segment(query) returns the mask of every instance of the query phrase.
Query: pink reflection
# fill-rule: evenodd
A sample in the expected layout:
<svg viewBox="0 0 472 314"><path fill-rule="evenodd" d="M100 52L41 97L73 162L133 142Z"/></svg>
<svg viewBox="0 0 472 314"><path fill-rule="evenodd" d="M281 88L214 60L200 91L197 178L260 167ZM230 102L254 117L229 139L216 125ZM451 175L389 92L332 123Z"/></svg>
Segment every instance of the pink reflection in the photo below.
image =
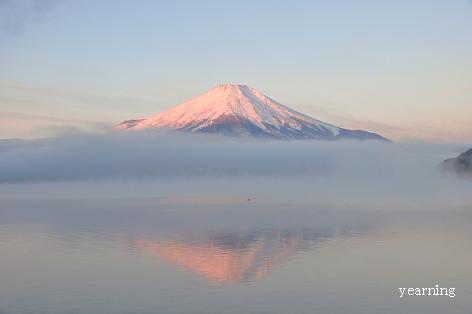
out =
<svg viewBox="0 0 472 314"><path fill-rule="evenodd" d="M172 263L191 270L205 277L212 282L221 284L239 282L247 280L257 280L262 278L268 274L275 264L283 260L294 253L300 241L293 239L288 240L282 238L274 239L262 238L242 247L237 246L233 248L212 243L199 244L158 242L156 241L138 241L138 245L158 254L166 260Z"/></svg>

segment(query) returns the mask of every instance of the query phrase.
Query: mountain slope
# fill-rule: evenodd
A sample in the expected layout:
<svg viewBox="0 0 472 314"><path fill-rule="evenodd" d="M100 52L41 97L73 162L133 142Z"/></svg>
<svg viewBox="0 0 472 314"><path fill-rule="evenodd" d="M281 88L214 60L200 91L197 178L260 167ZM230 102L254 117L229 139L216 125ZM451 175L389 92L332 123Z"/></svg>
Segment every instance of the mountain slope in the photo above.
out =
<svg viewBox="0 0 472 314"><path fill-rule="evenodd" d="M244 85L226 85L216 86L203 94L181 104L175 106L157 115L142 119L124 121L116 127L122 129L134 129L163 128L194 132L215 133L236 136L264 137L282 139L320 139L331 140L343 138L387 140L381 136L367 131L343 129L305 115L285 106L266 96L254 88Z"/></svg>
<svg viewBox="0 0 472 314"><path fill-rule="evenodd" d="M460 175L467 176L472 176L472 149L470 149L462 153L458 156L454 158L450 158L443 161L440 165L441 169L445 171L452 172Z"/></svg>

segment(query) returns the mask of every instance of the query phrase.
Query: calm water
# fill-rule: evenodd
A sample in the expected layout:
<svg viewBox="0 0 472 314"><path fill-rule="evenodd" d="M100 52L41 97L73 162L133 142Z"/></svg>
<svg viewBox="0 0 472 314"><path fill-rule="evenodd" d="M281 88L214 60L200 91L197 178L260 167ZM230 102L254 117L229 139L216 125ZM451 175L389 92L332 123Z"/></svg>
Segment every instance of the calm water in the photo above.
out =
<svg viewBox="0 0 472 314"><path fill-rule="evenodd" d="M240 313L472 313L472 215L467 209L367 210L360 208L333 209L320 206L263 202L256 199L222 200L217 202L175 203L156 198L93 198L67 197L61 198L3 199L0 208L0 313ZM437 284L441 287L454 287L456 296L411 296L400 298L399 287L432 287Z"/></svg>

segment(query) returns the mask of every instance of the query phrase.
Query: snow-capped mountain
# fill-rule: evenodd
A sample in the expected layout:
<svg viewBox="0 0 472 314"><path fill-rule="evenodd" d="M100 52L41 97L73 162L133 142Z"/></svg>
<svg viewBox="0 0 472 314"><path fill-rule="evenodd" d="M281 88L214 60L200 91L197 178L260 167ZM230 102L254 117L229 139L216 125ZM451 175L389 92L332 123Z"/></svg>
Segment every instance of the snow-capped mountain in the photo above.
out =
<svg viewBox="0 0 472 314"><path fill-rule="evenodd" d="M196 97L156 115L141 119L127 120L116 126L120 129L137 129L162 128L193 132L215 133L233 136L260 137L283 139L321 139L325 140L346 139L368 139L387 140L380 135L366 131L345 129L318 120L298 112L279 103L253 88L246 85L233 85L227 84L215 87L201 95Z"/></svg>

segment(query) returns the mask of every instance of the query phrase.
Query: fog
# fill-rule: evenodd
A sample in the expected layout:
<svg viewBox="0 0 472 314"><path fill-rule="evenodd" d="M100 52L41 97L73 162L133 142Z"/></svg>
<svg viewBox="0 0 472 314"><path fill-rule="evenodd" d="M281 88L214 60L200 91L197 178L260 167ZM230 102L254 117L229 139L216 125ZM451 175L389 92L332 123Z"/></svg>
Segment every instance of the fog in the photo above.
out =
<svg viewBox="0 0 472 314"><path fill-rule="evenodd" d="M330 172L334 165L326 152L306 143L247 141L200 136L185 136L174 134L146 133L118 133L105 135L75 135L39 140L6 142L0 148L3 153L0 158L0 182L4 183L90 179L123 178L144 178L194 177L237 176L297 176L318 175Z"/></svg>
<svg viewBox="0 0 472 314"><path fill-rule="evenodd" d="M153 198L156 204L160 202L184 205L213 204L247 201L276 204L317 203L323 206L401 208L453 206L460 208L469 207L471 203L470 191L472 181L443 175L438 171L437 166L443 159L454 156L467 146L420 143L392 143L347 141L343 142L256 140L141 132L120 132L107 134L76 134L38 140L0 141L0 196L5 204L7 199L24 199L38 197L134 197L138 199Z"/></svg>

